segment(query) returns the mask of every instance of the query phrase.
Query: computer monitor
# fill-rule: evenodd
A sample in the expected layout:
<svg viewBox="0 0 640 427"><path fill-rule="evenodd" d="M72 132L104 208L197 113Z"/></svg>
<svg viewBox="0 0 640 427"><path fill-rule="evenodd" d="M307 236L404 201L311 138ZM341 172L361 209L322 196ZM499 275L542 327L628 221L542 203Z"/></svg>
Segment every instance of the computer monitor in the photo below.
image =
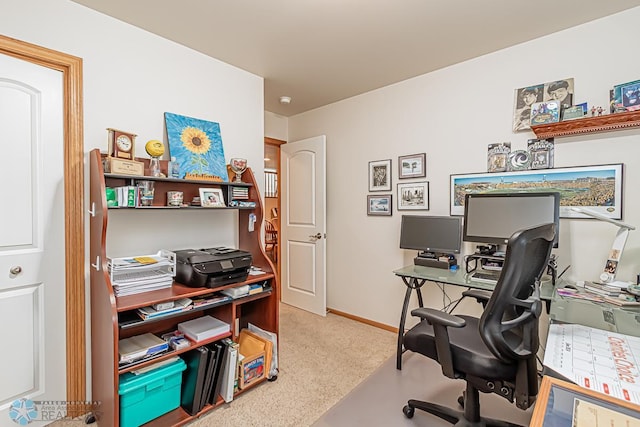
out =
<svg viewBox="0 0 640 427"><path fill-rule="evenodd" d="M507 243L512 234L519 230L533 227L547 223L554 223L556 227L556 233L553 247L558 248L559 228L559 215L560 195L556 192L519 192L517 193L488 193L466 194L463 234L463 241L500 245Z"/></svg>
<svg viewBox="0 0 640 427"><path fill-rule="evenodd" d="M409 215L402 215L401 227L400 249L411 249L426 252L445 254L459 254L461 247L461 228L462 222L460 217L429 216Z"/></svg>

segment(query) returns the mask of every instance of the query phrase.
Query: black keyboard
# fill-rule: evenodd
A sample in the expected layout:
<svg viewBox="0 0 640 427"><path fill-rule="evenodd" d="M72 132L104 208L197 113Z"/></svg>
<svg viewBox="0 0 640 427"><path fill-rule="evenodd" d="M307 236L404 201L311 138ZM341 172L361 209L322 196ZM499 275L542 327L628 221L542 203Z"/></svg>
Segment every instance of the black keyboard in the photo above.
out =
<svg viewBox="0 0 640 427"><path fill-rule="evenodd" d="M477 271L473 273L470 276L472 280L488 283L495 284L498 282L499 274L484 272Z"/></svg>

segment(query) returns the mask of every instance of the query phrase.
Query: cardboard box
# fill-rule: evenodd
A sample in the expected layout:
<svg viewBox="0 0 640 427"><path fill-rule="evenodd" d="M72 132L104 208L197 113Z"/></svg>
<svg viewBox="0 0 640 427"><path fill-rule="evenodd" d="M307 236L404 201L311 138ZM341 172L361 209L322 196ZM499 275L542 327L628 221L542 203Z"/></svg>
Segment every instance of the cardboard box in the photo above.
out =
<svg viewBox="0 0 640 427"><path fill-rule="evenodd" d="M265 352L261 352L248 357L247 356L240 362L239 369L239 388L244 389L248 387L264 377L265 375Z"/></svg>
<svg viewBox="0 0 640 427"><path fill-rule="evenodd" d="M239 380L238 385L241 390L257 382L257 380L264 378L266 373L270 367L273 343L269 340L252 332L247 329L243 329L240 333L238 340L239 346L239 353L244 356L239 365Z"/></svg>

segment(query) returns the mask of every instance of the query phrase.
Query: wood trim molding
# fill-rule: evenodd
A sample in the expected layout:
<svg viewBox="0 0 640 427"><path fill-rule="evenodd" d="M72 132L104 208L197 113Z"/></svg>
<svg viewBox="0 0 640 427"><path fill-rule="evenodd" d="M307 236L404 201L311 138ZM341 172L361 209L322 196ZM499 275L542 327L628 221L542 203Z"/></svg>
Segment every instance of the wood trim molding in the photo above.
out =
<svg viewBox="0 0 640 427"><path fill-rule="evenodd" d="M532 130L539 139L566 136L619 130L629 128L640 127L640 111L632 111L630 112L625 112L592 117L588 117L564 121L556 123L531 126Z"/></svg>
<svg viewBox="0 0 640 427"><path fill-rule="evenodd" d="M62 72L64 85L64 157L65 223L66 301L66 335L67 401L86 401L86 332L85 309L85 277L84 272L85 262L84 203L84 157L83 134L83 64L80 58L0 35L0 53L15 57L36 64Z"/></svg>
<svg viewBox="0 0 640 427"><path fill-rule="evenodd" d="M366 324L372 326L398 334L398 329L388 325L357 316L344 312L343 312L329 308L327 308L327 312Z"/></svg>
<svg viewBox="0 0 640 427"><path fill-rule="evenodd" d="M280 145L288 143L285 141L272 138L268 137L264 137L264 143L268 144L277 145L279 146Z"/></svg>

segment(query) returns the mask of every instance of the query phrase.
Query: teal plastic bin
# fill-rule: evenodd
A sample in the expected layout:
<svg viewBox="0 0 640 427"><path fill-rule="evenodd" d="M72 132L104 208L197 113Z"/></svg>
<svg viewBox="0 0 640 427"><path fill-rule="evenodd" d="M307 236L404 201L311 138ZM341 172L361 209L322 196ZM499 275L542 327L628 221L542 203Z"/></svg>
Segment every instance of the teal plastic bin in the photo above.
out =
<svg viewBox="0 0 640 427"><path fill-rule="evenodd" d="M180 404L182 373L187 366L181 358L169 364L139 375L128 373L120 375L119 393L120 397L120 427L136 427L177 408Z"/></svg>

